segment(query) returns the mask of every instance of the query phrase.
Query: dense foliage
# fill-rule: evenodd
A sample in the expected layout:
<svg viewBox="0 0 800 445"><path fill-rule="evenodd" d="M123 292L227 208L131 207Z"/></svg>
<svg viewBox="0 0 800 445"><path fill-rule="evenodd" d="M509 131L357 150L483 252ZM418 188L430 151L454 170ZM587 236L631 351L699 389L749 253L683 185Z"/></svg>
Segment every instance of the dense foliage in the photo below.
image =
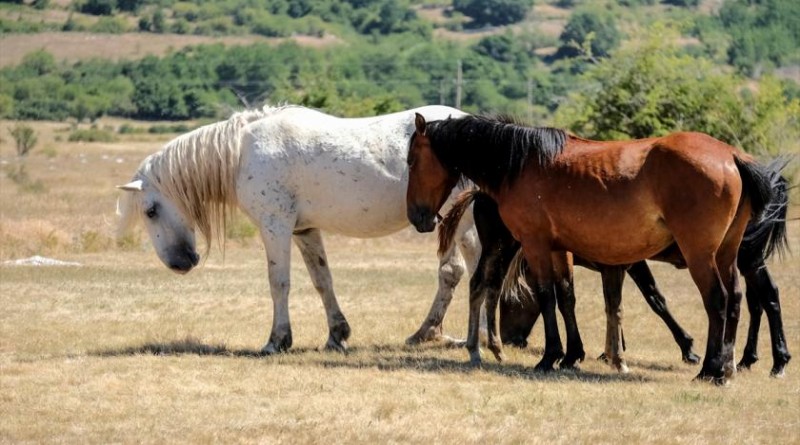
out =
<svg viewBox="0 0 800 445"><path fill-rule="evenodd" d="M603 57L607 56L611 50L618 46L621 39L621 34L616 25L616 21L612 13L608 10L595 8L580 8L571 15L560 37L562 44L559 49L559 56L573 57L590 50L592 56Z"/></svg>
<svg viewBox="0 0 800 445"><path fill-rule="evenodd" d="M800 3L796 0L727 0L719 12L719 20L732 38L728 53L730 63L748 74L758 74L766 65L781 66L790 61L800 64Z"/></svg>
<svg viewBox="0 0 800 445"><path fill-rule="evenodd" d="M473 19L473 24L477 27L489 25L495 26L511 24L522 21L533 6L533 0L453 0L453 9Z"/></svg>
<svg viewBox="0 0 800 445"><path fill-rule="evenodd" d="M161 58L151 56L134 62L84 61L69 65L58 65L51 54L42 51L29 54L20 66L0 70L0 115L20 119L64 119L70 115L82 120L108 114L144 119L180 119L210 117L246 103L290 101L305 104L340 114L357 115L380 113L430 103L454 103L456 68L461 59L463 73L462 96L465 109L518 112L525 109L527 98L527 83L537 63L525 39L507 36L491 36L470 47L449 43L435 43L421 36L404 35L370 44L365 43L318 50L289 43L277 46L266 45L226 48L220 45L187 48ZM544 79L535 99L542 104L550 102L558 87Z"/></svg>
<svg viewBox="0 0 800 445"><path fill-rule="evenodd" d="M780 83L773 79L765 79L755 90L741 89L742 79L713 69L708 61L679 53L663 34L656 34L643 44L620 51L590 68L580 79L582 89L571 94L568 101L560 107L556 115L557 122L582 135L600 139L627 139L662 135L679 130L704 132L751 151L776 153L800 137L800 100L789 100L783 95Z"/></svg>
<svg viewBox="0 0 800 445"><path fill-rule="evenodd" d="M318 49L287 43L277 46L258 44L245 47L201 46L181 49L162 56L130 61L86 60L66 65L44 51L30 52L19 66L0 69L0 118L22 119L85 120L110 115L152 120L176 120L219 117L243 106L286 101L316 107L335 114L349 116L376 114L432 103L456 104L456 91L461 91L461 106L468 111L503 112L522 115L543 123L555 116L557 122L587 136L603 138L639 137L682 129L702 130L745 148L772 151L797 139L799 85L791 81L780 82L767 75L775 67L800 64L800 2L785 0L728 0L716 15L696 12L696 1L610 0L603 2L564 0L557 3L574 8L559 39L537 33L526 25L495 31L480 39L444 40L433 38L435 28L464 22L457 10L443 22L423 20L416 12L421 4L442 4L431 0L227 0L195 2L164 0L86 0L72 4L76 10L100 15L89 22L85 14L74 11L63 25L63 30L91 30L109 33L132 32L218 34L254 33L271 36L336 34L341 43ZM0 32L40 32L60 25L51 21L0 19ZM652 31L660 19L684 35L657 35L658 42L632 48L630 43L648 38L636 33L637 25ZM531 10L531 0L482 2L495 15L516 4L518 20ZM2 6L30 11L47 1ZM451 4L457 9L471 2L456 0ZM458 65L462 68L461 84L456 83ZM657 9L659 17L644 17Z"/></svg>

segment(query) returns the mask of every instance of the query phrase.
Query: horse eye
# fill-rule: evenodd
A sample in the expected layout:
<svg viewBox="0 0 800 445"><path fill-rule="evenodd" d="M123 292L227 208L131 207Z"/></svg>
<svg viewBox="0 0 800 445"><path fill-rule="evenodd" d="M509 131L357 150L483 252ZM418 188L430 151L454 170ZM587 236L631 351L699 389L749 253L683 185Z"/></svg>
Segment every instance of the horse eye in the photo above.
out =
<svg viewBox="0 0 800 445"><path fill-rule="evenodd" d="M145 213L147 217L151 219L155 217L157 213L156 210L156 206L154 205L147 209Z"/></svg>
<svg viewBox="0 0 800 445"><path fill-rule="evenodd" d="M407 164L410 168L414 163L414 158L409 156L407 159Z"/></svg>

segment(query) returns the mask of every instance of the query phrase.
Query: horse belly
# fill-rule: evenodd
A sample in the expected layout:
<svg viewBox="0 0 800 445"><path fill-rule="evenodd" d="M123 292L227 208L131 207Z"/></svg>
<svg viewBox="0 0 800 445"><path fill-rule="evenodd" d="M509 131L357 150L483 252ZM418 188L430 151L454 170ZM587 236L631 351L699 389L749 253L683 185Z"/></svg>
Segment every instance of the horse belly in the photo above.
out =
<svg viewBox="0 0 800 445"><path fill-rule="evenodd" d="M555 245L591 261L611 265L629 264L649 258L657 254L674 242L673 237L665 225L658 210L649 206L619 208L594 204L575 211L552 216Z"/></svg>
<svg viewBox="0 0 800 445"><path fill-rule="evenodd" d="M299 189L296 197L298 213L297 229L317 228L325 231L358 238L371 238L385 236L396 232L408 226L405 208L405 184L401 181L372 181L367 178L342 175L342 177L327 181L312 180L303 189Z"/></svg>

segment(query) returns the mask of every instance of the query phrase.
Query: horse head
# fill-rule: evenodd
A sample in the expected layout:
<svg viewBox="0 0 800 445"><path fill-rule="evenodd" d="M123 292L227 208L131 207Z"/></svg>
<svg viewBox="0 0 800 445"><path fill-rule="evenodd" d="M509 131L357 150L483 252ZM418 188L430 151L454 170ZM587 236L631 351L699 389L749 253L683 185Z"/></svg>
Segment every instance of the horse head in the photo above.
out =
<svg viewBox="0 0 800 445"><path fill-rule="evenodd" d="M459 179L459 175L445 168L433 150L427 130L427 123L422 115L416 112L415 121L416 130L411 139L407 161L409 172L409 179L406 198L408 219L418 232L432 232L435 226L438 212L446 201Z"/></svg>
<svg viewBox="0 0 800 445"><path fill-rule="evenodd" d="M127 192L120 200L119 213L123 220L123 224L140 215L159 258L168 267L175 272L185 274L198 264L200 258L196 251L195 231L193 226L176 205L145 179L137 179L118 188Z"/></svg>

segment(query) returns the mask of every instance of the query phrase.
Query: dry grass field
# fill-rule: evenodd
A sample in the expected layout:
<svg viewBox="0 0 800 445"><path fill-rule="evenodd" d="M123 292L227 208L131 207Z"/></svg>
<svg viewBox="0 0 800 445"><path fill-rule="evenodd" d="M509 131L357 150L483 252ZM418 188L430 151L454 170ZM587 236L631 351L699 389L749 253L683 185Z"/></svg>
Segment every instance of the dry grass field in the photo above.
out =
<svg viewBox="0 0 800 445"><path fill-rule="evenodd" d="M94 58L117 60L139 59L149 55L161 56L187 46L194 45L221 43L227 46L238 46L261 43L279 44L288 41L293 41L300 45L314 47L321 47L333 44L339 41L335 36L329 35L320 38L308 36L297 36L285 38L269 38L255 35L218 37L169 34L164 35L140 33L110 34L102 34L83 32L62 33L58 32L45 32L34 34L11 34L0 37L0 67L13 66L19 64L28 53L39 50L45 50L54 55L58 60L73 63L79 60Z"/></svg>
<svg viewBox="0 0 800 445"><path fill-rule="evenodd" d="M339 300L353 330L348 355L317 351L327 335L323 308L295 250L290 304L294 333L293 352L267 358L256 354L268 335L272 316L262 247L241 222L224 255L215 248L203 266L182 277L163 268L143 234L131 237L119 246L112 241L116 185L126 182L142 158L171 136L135 135L110 143L67 143L70 124L36 124L40 142L24 162L15 158L8 121L0 124L0 263L37 254L81 265L46 267L0 265L0 443L588 443L800 443L800 361L790 362L783 380L768 377L771 362L768 332L763 328L760 343L761 361L724 388L691 381L700 367L683 364L670 334L628 282L624 297L629 374L621 376L593 358L602 352L605 324L598 274L577 270L578 317L588 355L580 371L559 371L545 375L531 372L542 351L542 329L537 325L528 350L507 350L508 362L499 364L487 356L482 370L468 368L466 352L436 344L408 348L404 343L426 313L435 290L434 238L406 231L377 241L328 236L326 242ZM706 322L700 299L687 273L653 263L654 272L678 320L694 335L699 354L704 352ZM768 265L781 289L789 350L800 355L800 221L794 220L788 228L794 255ZM466 284L460 285L444 328L459 337L466 332ZM736 356L741 354L748 317L743 315Z"/></svg>

